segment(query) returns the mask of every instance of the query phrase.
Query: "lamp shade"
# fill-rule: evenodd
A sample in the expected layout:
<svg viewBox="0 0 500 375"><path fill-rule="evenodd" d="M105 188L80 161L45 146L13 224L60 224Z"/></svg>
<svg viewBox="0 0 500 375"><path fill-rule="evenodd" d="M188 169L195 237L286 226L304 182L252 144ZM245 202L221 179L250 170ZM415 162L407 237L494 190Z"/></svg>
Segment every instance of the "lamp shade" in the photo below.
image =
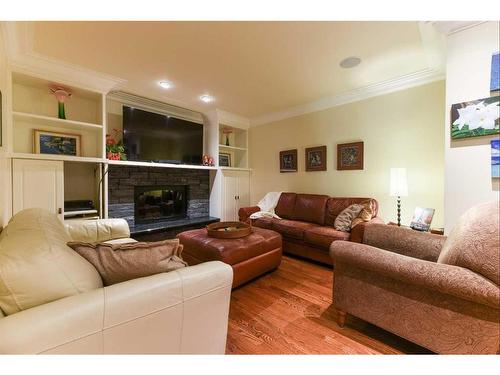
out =
<svg viewBox="0 0 500 375"><path fill-rule="evenodd" d="M408 194L407 181L406 168L390 168L390 196L407 196Z"/></svg>

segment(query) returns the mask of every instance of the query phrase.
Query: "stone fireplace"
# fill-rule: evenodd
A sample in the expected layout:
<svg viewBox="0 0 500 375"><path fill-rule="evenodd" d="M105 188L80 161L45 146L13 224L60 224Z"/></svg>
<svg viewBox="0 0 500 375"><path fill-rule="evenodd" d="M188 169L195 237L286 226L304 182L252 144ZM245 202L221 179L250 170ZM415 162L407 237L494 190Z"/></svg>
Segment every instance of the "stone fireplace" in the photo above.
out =
<svg viewBox="0 0 500 375"><path fill-rule="evenodd" d="M147 222L162 221L184 217L188 219L195 219L209 216L209 170L204 170L177 168L148 167L109 165L108 174L108 217L113 218L125 218L131 227Z"/></svg>

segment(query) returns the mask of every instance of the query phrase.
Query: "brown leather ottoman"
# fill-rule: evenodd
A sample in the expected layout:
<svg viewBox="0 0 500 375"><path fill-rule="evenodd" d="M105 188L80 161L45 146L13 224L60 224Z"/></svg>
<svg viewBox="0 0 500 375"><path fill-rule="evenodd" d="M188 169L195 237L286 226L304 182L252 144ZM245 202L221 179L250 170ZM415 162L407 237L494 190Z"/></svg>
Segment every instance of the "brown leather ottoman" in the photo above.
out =
<svg viewBox="0 0 500 375"><path fill-rule="evenodd" d="M282 239L280 234L271 230L254 227L252 233L248 236L236 239L220 239L208 237L206 229L198 229L183 232L177 235L184 248L182 255L183 259L190 265L194 265L200 263L208 261L219 260L232 266L234 272L233 283L234 288L250 280L276 268L280 265L282 256Z"/></svg>

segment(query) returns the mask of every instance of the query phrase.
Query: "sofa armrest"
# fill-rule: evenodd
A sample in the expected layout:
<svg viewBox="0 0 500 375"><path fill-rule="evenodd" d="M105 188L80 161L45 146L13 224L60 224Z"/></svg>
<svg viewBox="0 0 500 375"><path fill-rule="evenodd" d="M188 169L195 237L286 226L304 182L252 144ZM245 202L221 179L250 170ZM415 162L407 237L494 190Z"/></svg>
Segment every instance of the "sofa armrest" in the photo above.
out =
<svg viewBox="0 0 500 375"><path fill-rule="evenodd" d="M251 215L256 212L259 212L260 210L261 209L257 206L253 206L249 207L243 207L239 209L238 213L240 222L247 222L249 219L250 215Z"/></svg>
<svg viewBox="0 0 500 375"><path fill-rule="evenodd" d="M392 225L374 224L365 227L363 238L363 243L374 247L390 251L396 253L424 260L433 261L437 261L442 248L446 239L445 236L416 231L411 229Z"/></svg>
<svg viewBox="0 0 500 375"><path fill-rule="evenodd" d="M130 232L128 224L125 219L99 219L95 220L66 220L64 223L67 231L73 241L88 242L98 242L107 241L115 239L126 238L130 238Z"/></svg>
<svg viewBox="0 0 500 375"><path fill-rule="evenodd" d="M500 308L500 289L489 280L465 268L422 260L402 255L363 244L359 244L345 241L334 241L330 247L330 254L335 263L358 268L369 271L406 283L420 286L431 290L495 308Z"/></svg>
<svg viewBox="0 0 500 375"><path fill-rule="evenodd" d="M196 266L128 281L65 298L16 313L0 319L0 353L22 353L127 354L143 354L166 353L177 354L196 353L200 354L215 353L223 354L225 350L230 296L233 272L231 267L221 262L208 262Z"/></svg>
<svg viewBox="0 0 500 375"><path fill-rule="evenodd" d="M374 224L384 224L384 222L381 218L377 217L375 217L370 220L366 222L363 222L357 225L351 230L350 241L359 243L363 243L364 234L367 226Z"/></svg>

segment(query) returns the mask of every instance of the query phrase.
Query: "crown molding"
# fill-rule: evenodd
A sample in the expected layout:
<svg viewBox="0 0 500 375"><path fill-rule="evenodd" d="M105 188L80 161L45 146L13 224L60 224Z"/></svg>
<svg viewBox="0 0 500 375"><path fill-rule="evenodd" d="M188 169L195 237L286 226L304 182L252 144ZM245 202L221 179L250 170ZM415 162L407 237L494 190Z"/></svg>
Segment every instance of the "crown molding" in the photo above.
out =
<svg viewBox="0 0 500 375"><path fill-rule="evenodd" d="M250 121L248 118L232 113L218 109L216 109L216 111L218 118L219 123L226 125L235 127L243 129L248 129L250 126Z"/></svg>
<svg viewBox="0 0 500 375"><path fill-rule="evenodd" d="M362 100L377 96L407 89L444 79L445 75L442 69L432 69L428 68L419 71L381 82L369 85L315 101L283 110L251 118L249 123L252 127L261 125L322 110Z"/></svg>
<svg viewBox="0 0 500 375"><path fill-rule="evenodd" d="M67 63L59 60L46 57L34 51L34 31L33 24L29 22L10 22L1 22L1 30L4 37L6 54L8 63L12 70L28 74L45 78L45 79L76 86L101 93L106 93L113 89L117 89L125 84L126 80L116 77L98 72L76 65Z"/></svg>
<svg viewBox="0 0 500 375"><path fill-rule="evenodd" d="M471 28L479 25L488 21L430 21L429 23L436 27L440 32L446 35L451 35Z"/></svg>

